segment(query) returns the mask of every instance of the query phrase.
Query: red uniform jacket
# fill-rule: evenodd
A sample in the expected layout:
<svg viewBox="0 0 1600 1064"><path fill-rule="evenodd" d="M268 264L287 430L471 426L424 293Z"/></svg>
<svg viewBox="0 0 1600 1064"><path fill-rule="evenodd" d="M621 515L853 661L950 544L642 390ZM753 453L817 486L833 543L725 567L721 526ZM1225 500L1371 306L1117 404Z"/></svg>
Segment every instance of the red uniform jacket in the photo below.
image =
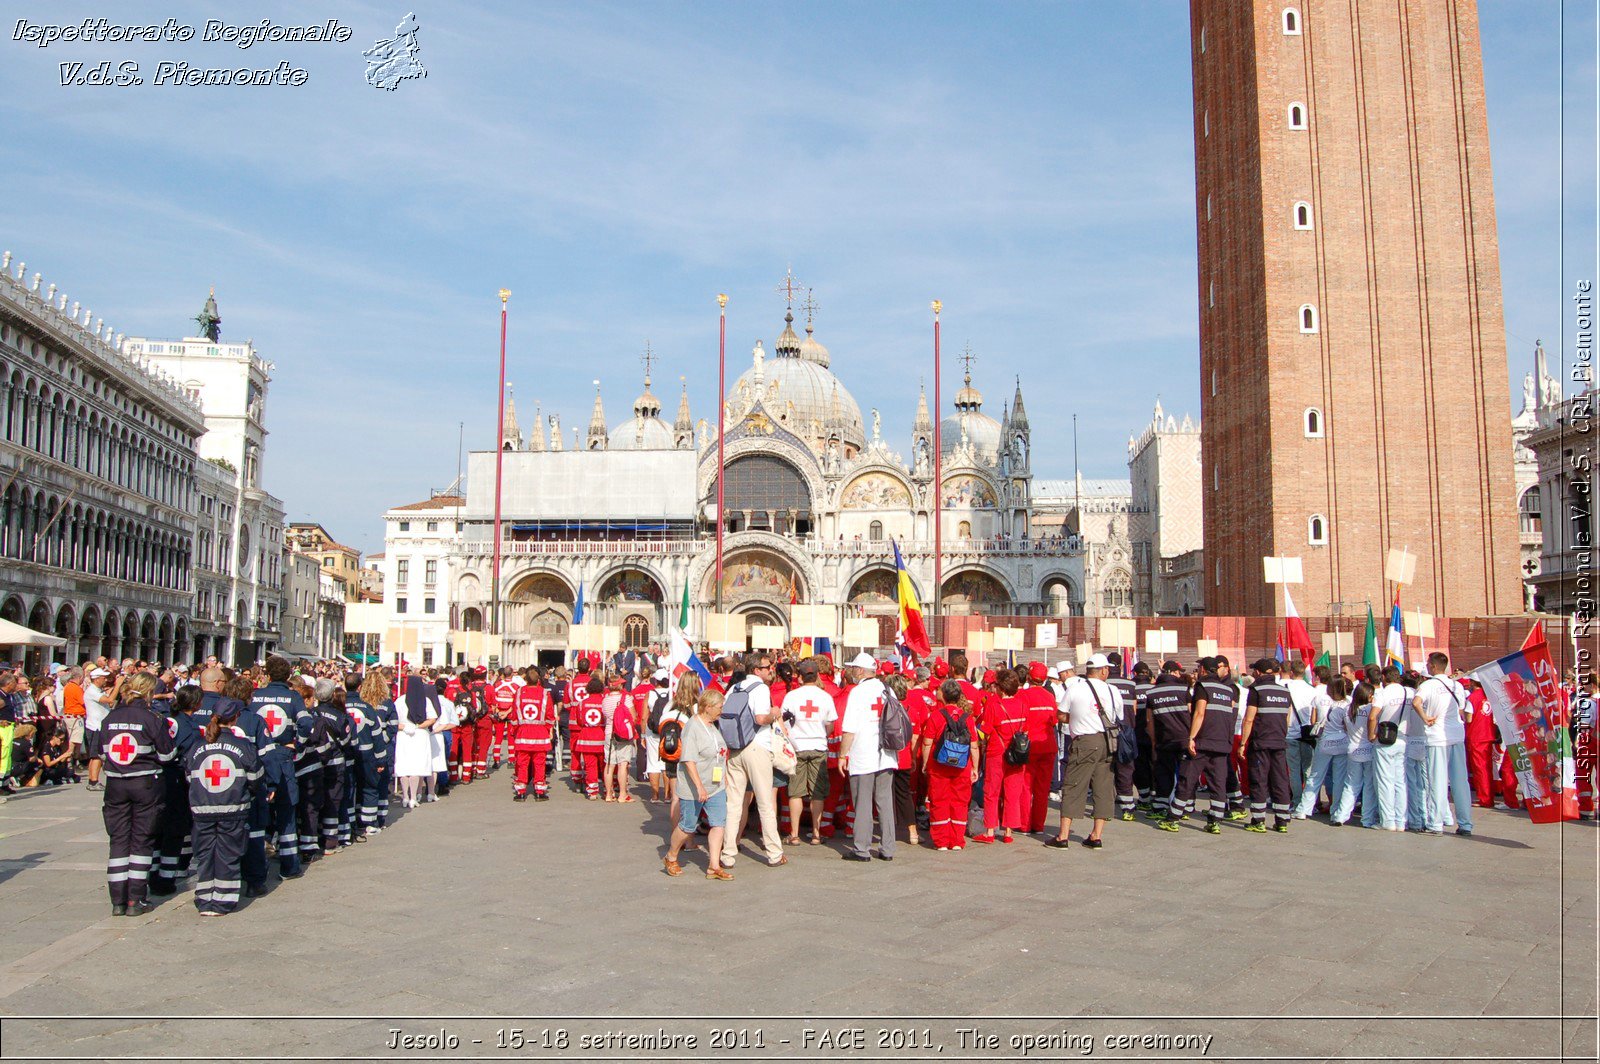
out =
<svg viewBox="0 0 1600 1064"><path fill-rule="evenodd" d="M535 750L549 750L552 745L554 727L556 723L554 711L547 692L542 686L530 684L518 689L512 716L514 746L518 749Z"/></svg>
<svg viewBox="0 0 1600 1064"><path fill-rule="evenodd" d="M509 719L516 703L516 697L519 687L508 680L496 683L492 691L492 702L495 715L502 720Z"/></svg>
<svg viewBox="0 0 1600 1064"><path fill-rule="evenodd" d="M1055 753L1058 716L1057 704L1054 696L1047 687L1025 687L1018 692L1017 699L1026 712L1030 747L1030 761L1046 755L1052 757Z"/></svg>
<svg viewBox="0 0 1600 1064"><path fill-rule="evenodd" d="M605 750L606 722L604 710L605 693L591 695L585 694L580 702L574 707L570 724L574 749L579 751L596 752Z"/></svg>

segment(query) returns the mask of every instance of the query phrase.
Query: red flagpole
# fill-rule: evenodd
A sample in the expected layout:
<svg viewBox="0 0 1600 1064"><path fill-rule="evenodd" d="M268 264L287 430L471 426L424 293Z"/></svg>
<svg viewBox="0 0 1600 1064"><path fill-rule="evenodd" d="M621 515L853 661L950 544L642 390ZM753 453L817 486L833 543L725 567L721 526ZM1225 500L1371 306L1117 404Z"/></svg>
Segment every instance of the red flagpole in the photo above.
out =
<svg viewBox="0 0 1600 1064"><path fill-rule="evenodd" d="M500 345L498 412L495 431L496 465L493 533L491 634L500 635L500 595L502 516L502 497L506 363L507 307L510 291L502 288L498 293L502 303Z"/></svg>
<svg viewBox="0 0 1600 1064"><path fill-rule="evenodd" d="M934 584L932 602L934 618L940 616L942 600L942 412L940 322L943 301L935 300L930 304L934 314L934 366L935 388L933 421L934 437L934 514Z"/></svg>
<svg viewBox="0 0 1600 1064"><path fill-rule="evenodd" d="M726 322L725 308L728 298L726 294L718 294L717 299L719 307L719 385L717 451L717 476L716 485L717 495L716 514L717 518L715 574L716 586L716 607L719 613L722 607L723 555L723 545L725 521L724 506L724 448L726 400L725 393L725 356Z"/></svg>

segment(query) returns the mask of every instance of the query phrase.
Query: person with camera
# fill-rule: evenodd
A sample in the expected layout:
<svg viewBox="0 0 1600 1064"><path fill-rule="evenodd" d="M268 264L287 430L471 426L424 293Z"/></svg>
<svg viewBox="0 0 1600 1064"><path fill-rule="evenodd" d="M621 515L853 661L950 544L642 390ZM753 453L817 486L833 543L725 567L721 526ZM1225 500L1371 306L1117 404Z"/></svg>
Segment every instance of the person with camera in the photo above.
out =
<svg viewBox="0 0 1600 1064"><path fill-rule="evenodd" d="M1104 654L1094 654L1085 662L1085 680L1068 690L1061 716L1069 731L1068 759L1061 800L1058 835L1045 844L1053 848L1066 848L1070 843L1071 812L1086 808L1091 788L1093 792L1093 827L1081 844L1094 850L1102 847L1104 826L1112 815L1115 799L1114 764L1118 730L1123 714L1121 694L1108 682L1110 663Z"/></svg>

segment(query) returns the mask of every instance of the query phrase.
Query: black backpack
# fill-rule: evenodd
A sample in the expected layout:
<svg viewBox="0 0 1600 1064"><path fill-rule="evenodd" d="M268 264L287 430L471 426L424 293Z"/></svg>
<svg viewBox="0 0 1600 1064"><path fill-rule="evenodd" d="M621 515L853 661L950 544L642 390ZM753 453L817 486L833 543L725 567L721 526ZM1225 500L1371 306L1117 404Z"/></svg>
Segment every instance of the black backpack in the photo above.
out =
<svg viewBox="0 0 1600 1064"><path fill-rule="evenodd" d="M880 736L880 750L885 753L899 753L909 745L912 731L910 719L903 705L886 687L883 695L884 703L879 720Z"/></svg>
<svg viewBox="0 0 1600 1064"><path fill-rule="evenodd" d="M1028 764L1031 748L1031 740L1025 723L1013 733L1002 755L1004 763L1015 766L1019 766Z"/></svg>
<svg viewBox="0 0 1600 1064"><path fill-rule="evenodd" d="M675 718L663 722L657 721L659 737L658 753L662 762L676 765L680 759L682 739L683 723L680 719Z"/></svg>
<svg viewBox="0 0 1600 1064"><path fill-rule="evenodd" d="M659 692L653 698L647 721L648 731L659 735L661 730L661 719L669 703L669 696L663 692Z"/></svg>

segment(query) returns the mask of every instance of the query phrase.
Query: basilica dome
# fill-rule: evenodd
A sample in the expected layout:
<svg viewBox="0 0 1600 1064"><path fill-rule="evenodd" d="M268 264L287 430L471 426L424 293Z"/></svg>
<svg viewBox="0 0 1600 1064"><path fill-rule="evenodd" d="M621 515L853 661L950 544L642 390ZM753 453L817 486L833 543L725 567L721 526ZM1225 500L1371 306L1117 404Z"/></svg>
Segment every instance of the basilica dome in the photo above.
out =
<svg viewBox="0 0 1600 1064"><path fill-rule="evenodd" d="M964 435L980 459L990 462L998 461L1002 438L1002 426L998 421L981 411L983 399L981 393L973 387L969 372L964 379L964 384L953 401L957 412L941 421L941 448L943 454L948 455L961 447Z"/></svg>
<svg viewBox="0 0 1600 1064"><path fill-rule="evenodd" d="M809 337L802 343L793 331L791 313L776 344L777 357L768 359L758 342L751 365L730 387L731 416L742 416L759 398L769 415L790 432L806 441L820 454L832 434L837 431L847 457L865 447L865 433L860 409L854 398L828 367L826 348Z"/></svg>
<svg viewBox="0 0 1600 1064"><path fill-rule="evenodd" d="M660 417L661 403L650 391L650 379L646 377L644 392L634 401L634 417L620 424L608 433L607 448L613 450L646 450L673 449L675 439L673 429Z"/></svg>

